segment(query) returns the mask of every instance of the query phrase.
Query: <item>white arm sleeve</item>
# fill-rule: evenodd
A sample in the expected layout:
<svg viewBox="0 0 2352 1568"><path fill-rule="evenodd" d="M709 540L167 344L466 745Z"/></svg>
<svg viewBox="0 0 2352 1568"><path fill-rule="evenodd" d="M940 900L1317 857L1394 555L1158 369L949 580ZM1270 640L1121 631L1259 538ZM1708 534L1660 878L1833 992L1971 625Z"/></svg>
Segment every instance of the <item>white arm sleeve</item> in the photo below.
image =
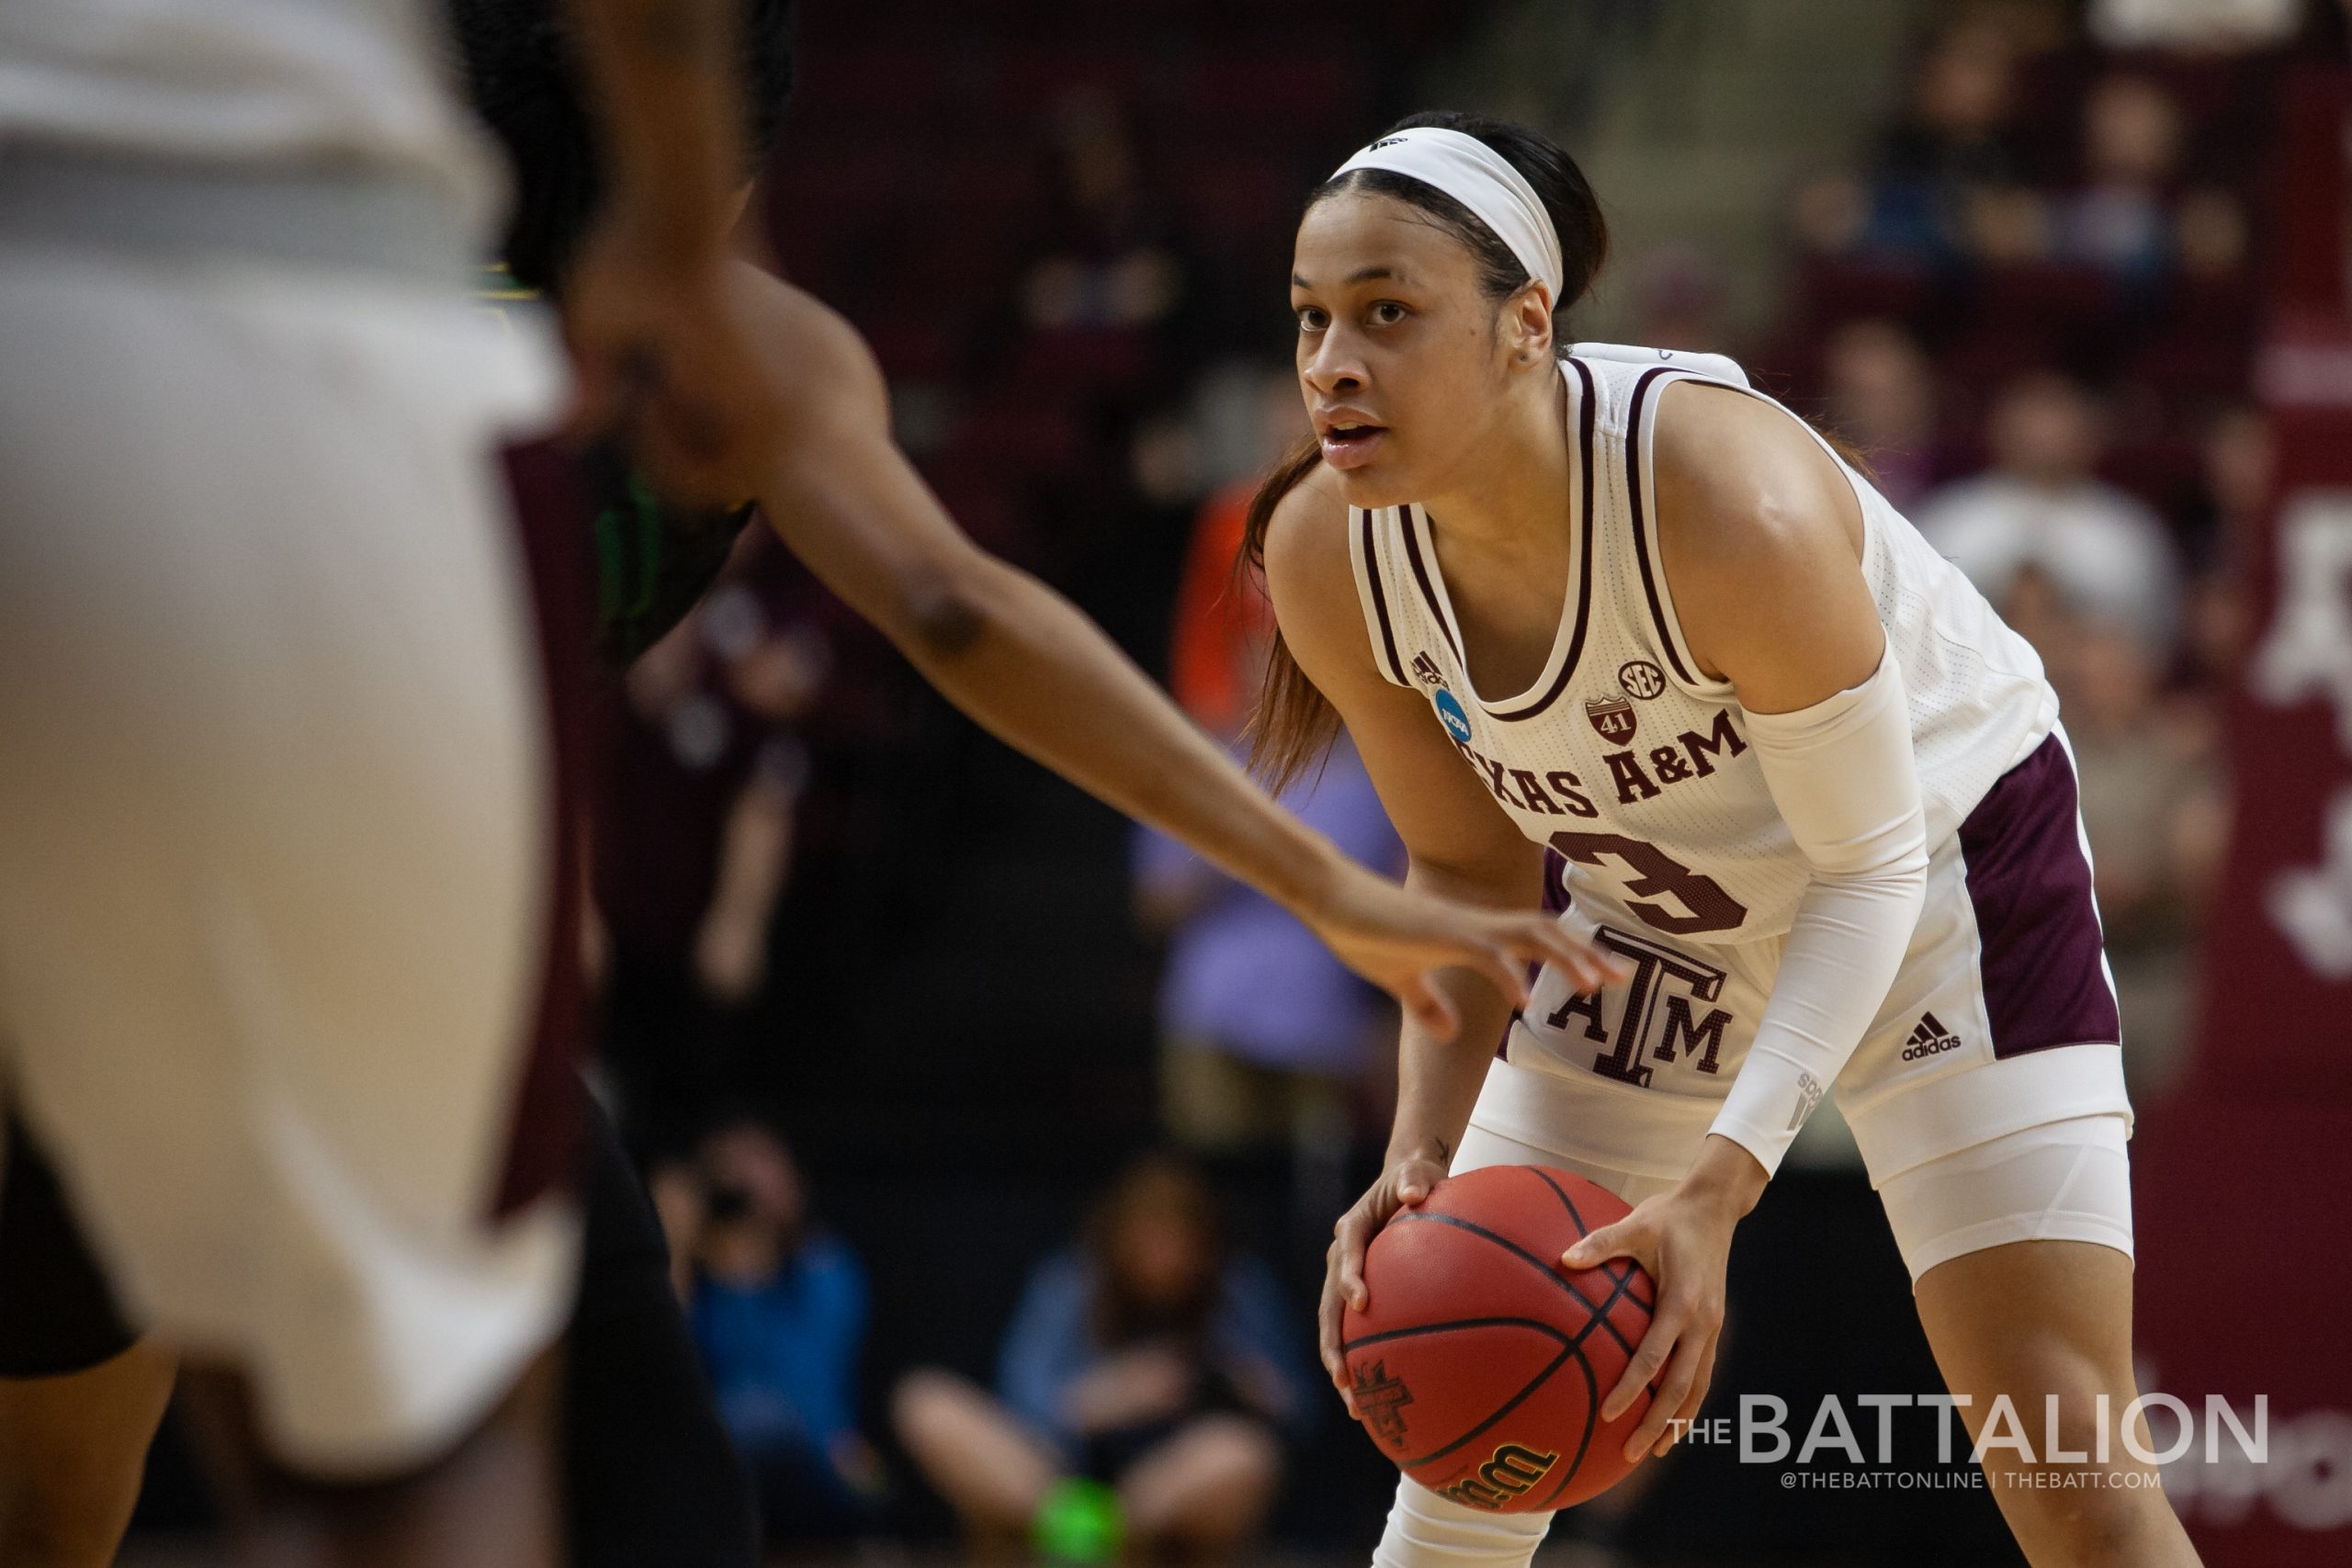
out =
<svg viewBox="0 0 2352 1568"><path fill-rule="evenodd" d="M1710 1131L1742 1145L1771 1173L1880 1010L1902 962L1923 907L1928 863L1925 823L1902 673L1890 647L1871 679L1798 713L1747 715L1749 737L1776 806L1813 870L1812 881L1797 908L1753 1043Z"/></svg>

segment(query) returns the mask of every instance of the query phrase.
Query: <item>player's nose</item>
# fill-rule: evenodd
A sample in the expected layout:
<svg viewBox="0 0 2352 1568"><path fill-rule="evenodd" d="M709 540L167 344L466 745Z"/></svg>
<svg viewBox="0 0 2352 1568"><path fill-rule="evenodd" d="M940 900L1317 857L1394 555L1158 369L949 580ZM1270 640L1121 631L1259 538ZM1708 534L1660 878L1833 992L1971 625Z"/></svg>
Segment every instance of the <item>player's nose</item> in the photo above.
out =
<svg viewBox="0 0 2352 1568"><path fill-rule="evenodd" d="M1301 375L1307 386L1329 400L1339 399L1363 390L1370 381L1362 359L1341 332L1326 332L1303 361Z"/></svg>

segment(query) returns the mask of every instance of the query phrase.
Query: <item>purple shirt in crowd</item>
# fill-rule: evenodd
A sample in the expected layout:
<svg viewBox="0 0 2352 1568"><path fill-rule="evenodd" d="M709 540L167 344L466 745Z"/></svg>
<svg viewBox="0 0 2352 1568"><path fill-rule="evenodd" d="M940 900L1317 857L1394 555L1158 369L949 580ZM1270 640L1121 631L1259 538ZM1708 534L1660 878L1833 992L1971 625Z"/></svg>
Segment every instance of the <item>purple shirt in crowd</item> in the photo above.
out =
<svg viewBox="0 0 2352 1568"><path fill-rule="evenodd" d="M1239 1057L1265 1066L1351 1076L1363 1068L1369 1031L1380 1006L1377 994L1340 964L1306 929L1276 904L1217 871L1187 847L1149 829L1137 829L1136 871L1138 886L1159 893L1202 888L1203 904L1170 933L1159 998L1159 1021L1164 1036L1213 1042ZM1312 772L1282 796L1282 804L1352 858L1387 874L1401 874L1405 853L1358 756L1343 735L1318 777Z"/></svg>

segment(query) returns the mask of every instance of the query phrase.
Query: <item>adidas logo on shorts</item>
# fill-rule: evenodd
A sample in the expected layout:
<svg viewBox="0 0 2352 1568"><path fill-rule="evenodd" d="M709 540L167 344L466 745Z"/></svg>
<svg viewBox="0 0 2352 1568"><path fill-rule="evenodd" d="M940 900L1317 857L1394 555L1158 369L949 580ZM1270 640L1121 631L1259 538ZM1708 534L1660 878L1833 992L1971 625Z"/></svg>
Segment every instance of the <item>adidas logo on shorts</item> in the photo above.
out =
<svg viewBox="0 0 2352 1568"><path fill-rule="evenodd" d="M1947 1030L1932 1013L1923 1014L1901 1054L1901 1060L1911 1061L1956 1048L1962 1043L1960 1037Z"/></svg>

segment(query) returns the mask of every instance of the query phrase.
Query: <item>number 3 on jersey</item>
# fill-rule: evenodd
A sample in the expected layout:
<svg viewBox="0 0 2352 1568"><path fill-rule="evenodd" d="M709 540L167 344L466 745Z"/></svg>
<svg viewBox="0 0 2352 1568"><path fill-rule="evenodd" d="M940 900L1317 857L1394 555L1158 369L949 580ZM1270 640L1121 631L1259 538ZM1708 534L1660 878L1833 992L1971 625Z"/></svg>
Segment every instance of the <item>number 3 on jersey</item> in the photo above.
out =
<svg viewBox="0 0 2352 1568"><path fill-rule="evenodd" d="M1679 936L1737 929L1748 911L1715 881L1681 864L1651 843L1617 834L1563 830L1552 835L1550 845L1569 862L1601 869L1611 856L1637 874L1623 883L1624 890L1634 897L1625 907L1654 929ZM1681 906L1681 913L1665 904L1636 900L1671 898Z"/></svg>

